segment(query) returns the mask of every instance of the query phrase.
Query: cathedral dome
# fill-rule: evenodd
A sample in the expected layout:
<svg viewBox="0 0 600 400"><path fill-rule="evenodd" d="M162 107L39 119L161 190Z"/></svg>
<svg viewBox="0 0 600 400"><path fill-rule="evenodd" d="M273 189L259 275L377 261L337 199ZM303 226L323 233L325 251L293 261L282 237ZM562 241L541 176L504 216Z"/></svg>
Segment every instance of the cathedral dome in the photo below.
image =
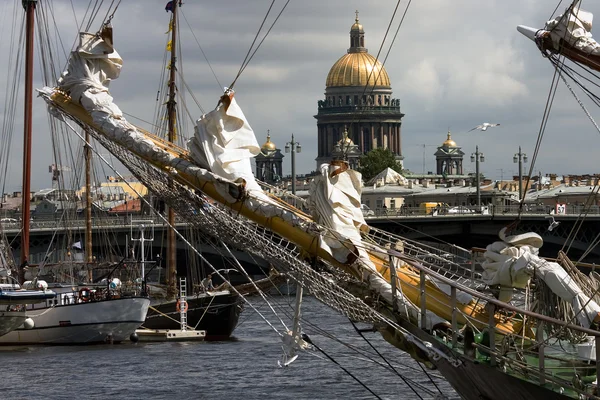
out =
<svg viewBox="0 0 600 400"><path fill-rule="evenodd" d="M389 77L385 69L375 57L366 52L357 52L353 53L349 53L343 56L333 65L328 74L325 87L356 86L380 86L389 87L391 86Z"/></svg>
<svg viewBox="0 0 600 400"><path fill-rule="evenodd" d="M347 54L343 56L333 65L328 74L326 81L326 87L376 86L390 88L390 79L384 67L375 57L371 55L365 47L363 26L359 22L357 10L355 21L350 30L350 47Z"/></svg>

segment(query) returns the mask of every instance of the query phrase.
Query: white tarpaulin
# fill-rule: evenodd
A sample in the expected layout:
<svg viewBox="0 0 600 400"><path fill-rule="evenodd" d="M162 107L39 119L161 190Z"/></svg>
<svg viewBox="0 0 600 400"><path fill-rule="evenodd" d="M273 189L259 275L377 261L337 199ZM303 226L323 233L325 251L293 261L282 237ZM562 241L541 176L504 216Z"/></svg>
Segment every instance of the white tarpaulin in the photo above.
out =
<svg viewBox="0 0 600 400"><path fill-rule="evenodd" d="M320 245L333 255L339 262L345 262L353 252L357 252L358 259L357 263L361 268L359 272L372 290L381 295L389 304L393 304L393 293L391 284L384 279L371 260L361 237L361 231L368 231L368 226L365 221L360 206L362 188L361 173L347 168L347 164L342 162L334 162L330 164L322 164L320 168L321 173L311 182L309 190L309 207L315 222L326 227L329 231L322 235ZM412 318L416 320L420 317L420 310L398 290L397 295L399 310L406 313ZM428 310L426 316L426 326L428 330L436 325L446 323L446 321Z"/></svg>
<svg viewBox="0 0 600 400"><path fill-rule="evenodd" d="M582 10L578 7L573 7L567 15L560 15L553 20L547 22L545 26L545 30L550 31L552 40L555 48L560 48L560 41L564 40L579 50L587 54L594 55L600 55L600 45L592 37L591 31L592 27L593 14L589 12Z"/></svg>
<svg viewBox="0 0 600 400"><path fill-rule="evenodd" d="M190 155L201 167L205 168L219 176L234 181L242 178L246 183L246 190L263 193L253 174L250 160L260 153L260 148L253 131L236 101L233 97L224 96L229 105L220 102L216 109L202 116L197 122L197 127L194 137L187 142L190 150Z"/></svg>
<svg viewBox="0 0 600 400"><path fill-rule="evenodd" d="M509 301L512 296L512 288L524 288L534 275L545 282L555 295L571 304L576 314L579 324L585 327L589 327L600 312L600 306L583 293L581 289L564 269L558 263L546 261L538 256L540 248L543 242L540 236L534 233L528 233L511 236L505 236L505 227L498 234L503 241L494 243L487 246L487 250L484 254L485 260L482 264L484 271L481 277L487 285L499 285L505 290L501 290L500 301Z"/></svg>

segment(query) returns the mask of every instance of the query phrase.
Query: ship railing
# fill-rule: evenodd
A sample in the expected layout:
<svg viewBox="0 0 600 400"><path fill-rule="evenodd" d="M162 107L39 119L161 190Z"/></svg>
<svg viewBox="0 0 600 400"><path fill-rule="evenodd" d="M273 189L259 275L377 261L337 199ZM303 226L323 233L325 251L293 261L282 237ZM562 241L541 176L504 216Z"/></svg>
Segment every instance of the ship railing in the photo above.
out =
<svg viewBox="0 0 600 400"><path fill-rule="evenodd" d="M480 290L484 289L485 285L481 283L481 277L480 273L474 271L471 261L471 254L469 250L453 245L445 245L441 248L419 242L375 228L371 227L369 233L365 235L366 240L381 247L394 249L408 256L418 260L423 264L440 274L448 278L475 289Z"/></svg>
<svg viewBox="0 0 600 400"><path fill-rule="evenodd" d="M590 387L578 381L576 372L592 369L596 370L596 382L600 382L600 331L576 325L568 321L560 320L503 302L487 294L463 284L435 271L418 259L409 256L391 248L387 253L392 257L397 257L410 266L418 279L419 300L417 306L420 310L420 318L417 322L421 329L426 329L426 314L429 307L435 306L436 301L441 306L440 300L427 294L426 281L431 280L443 283L450 286L451 328L445 341L451 348L465 352L465 345L470 345L479 350L480 354L487 354L489 365L509 369L527 379L536 378L541 386L551 382L558 390L567 388L587 398L600 399L589 391ZM547 372L546 360L557 360L552 354L547 353L546 349L554 338L544 335L544 327L551 325L561 331L569 330L593 338L595 345L595 361L588 360L579 367L569 366L573 377L570 381ZM457 296L458 290L471 295L475 303L484 306L489 316L487 323L461 312L458 307ZM459 342L461 329L468 328L482 332L488 330L489 344ZM513 319L521 323L521 330L507 333L506 328L497 327ZM537 359L537 366L527 362L523 355L530 355ZM467 321L459 326L459 319ZM510 357L514 352L515 358Z"/></svg>

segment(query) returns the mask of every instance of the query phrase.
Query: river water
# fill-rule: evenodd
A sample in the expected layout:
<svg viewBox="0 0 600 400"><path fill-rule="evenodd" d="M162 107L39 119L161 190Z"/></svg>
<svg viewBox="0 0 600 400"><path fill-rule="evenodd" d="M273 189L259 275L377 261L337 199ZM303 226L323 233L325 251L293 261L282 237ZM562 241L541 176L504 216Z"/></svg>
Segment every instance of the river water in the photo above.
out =
<svg viewBox="0 0 600 400"><path fill-rule="evenodd" d="M396 369L397 373L392 372L385 362L356 332L347 319L310 297L306 297L303 307L303 329L323 352L312 350L301 353L299 358L287 368L279 368L277 362L282 354L279 337L262 318L266 317L275 328L283 330L279 317L290 327L293 297L282 296L268 300L277 313L270 311L269 304L257 298L250 299L263 317L246 305L234 334L235 339L227 342L133 344L82 346L0 348L3 382L0 399L108 399L241 399L245 400L286 399L371 399L379 397L386 399L434 399L442 394L447 398L459 398L450 386L434 371L424 372L410 357L388 344L377 333L364 333L365 337ZM359 379L366 388L351 377L349 373Z"/></svg>

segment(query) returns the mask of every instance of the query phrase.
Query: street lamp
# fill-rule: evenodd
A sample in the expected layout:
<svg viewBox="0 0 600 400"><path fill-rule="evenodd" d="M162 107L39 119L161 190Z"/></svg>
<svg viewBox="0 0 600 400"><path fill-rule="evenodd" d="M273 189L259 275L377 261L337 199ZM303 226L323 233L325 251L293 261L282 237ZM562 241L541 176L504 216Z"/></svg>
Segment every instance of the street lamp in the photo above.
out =
<svg viewBox="0 0 600 400"><path fill-rule="evenodd" d="M527 163L528 158L526 154L521 152L521 148L519 145L519 152L514 154L513 161L514 163L518 163L519 178L519 201L523 200L523 199L522 190L523 192L522 183L522 167L523 163Z"/></svg>
<svg viewBox="0 0 600 400"><path fill-rule="evenodd" d="M477 206L481 211L480 183L480 172L479 166L480 162L484 162L485 160L484 154L478 150L478 146L476 146L476 152L471 154L471 162L475 162L476 164L476 190L477 202Z"/></svg>
<svg viewBox="0 0 600 400"><path fill-rule="evenodd" d="M285 153L290 153L291 149L291 164L292 186L292 194L296 195L296 183L295 160L295 153L301 153L301 147L300 143L299 143L294 140L294 136L292 133L292 137L291 141L285 144Z"/></svg>

